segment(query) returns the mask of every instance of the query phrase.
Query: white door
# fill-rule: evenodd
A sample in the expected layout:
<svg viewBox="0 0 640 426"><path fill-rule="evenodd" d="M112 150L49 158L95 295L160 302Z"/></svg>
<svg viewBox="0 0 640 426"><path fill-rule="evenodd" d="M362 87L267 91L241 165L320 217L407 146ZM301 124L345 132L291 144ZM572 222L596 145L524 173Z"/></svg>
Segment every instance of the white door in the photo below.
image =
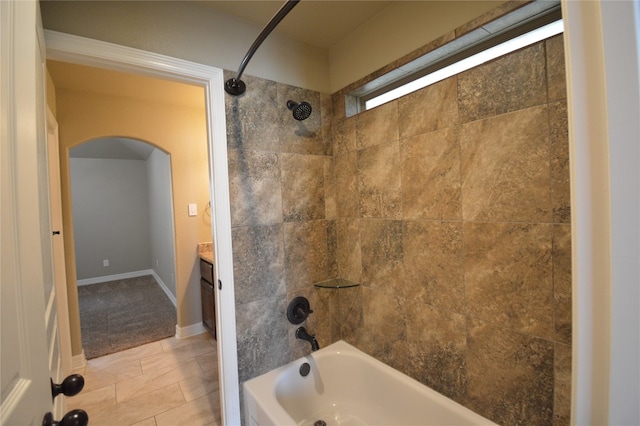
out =
<svg viewBox="0 0 640 426"><path fill-rule="evenodd" d="M0 2L0 80L2 93L0 97L0 186L1 244L0 355L1 359L0 382L0 425L40 425L45 414L52 410L50 374L57 375L60 366L57 331L57 309L53 277L47 165L46 126L45 121L44 46L37 1L4 1Z"/></svg>

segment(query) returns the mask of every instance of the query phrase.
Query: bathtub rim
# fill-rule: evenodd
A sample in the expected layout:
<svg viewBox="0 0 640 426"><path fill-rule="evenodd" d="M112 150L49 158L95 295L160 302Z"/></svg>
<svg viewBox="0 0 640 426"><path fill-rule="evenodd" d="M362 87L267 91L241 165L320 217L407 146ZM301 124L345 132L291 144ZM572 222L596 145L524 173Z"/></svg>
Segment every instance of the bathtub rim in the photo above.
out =
<svg viewBox="0 0 640 426"><path fill-rule="evenodd" d="M279 402L276 393L276 387L283 372L294 367L296 371L303 362L317 363L319 359L329 356L343 354L354 356L372 364L374 368L379 369L382 373L396 375L404 385L433 398L437 398L438 402L453 410L458 411L464 416L478 417L479 425L498 425L489 419L429 387L404 373L390 366L352 345L343 340L339 340L327 346L249 380L243 382L243 392L245 420L250 424L250 399L251 395L254 406L264 413L269 419L274 419L285 424L298 425L296 421ZM261 399L255 397L261 395Z"/></svg>

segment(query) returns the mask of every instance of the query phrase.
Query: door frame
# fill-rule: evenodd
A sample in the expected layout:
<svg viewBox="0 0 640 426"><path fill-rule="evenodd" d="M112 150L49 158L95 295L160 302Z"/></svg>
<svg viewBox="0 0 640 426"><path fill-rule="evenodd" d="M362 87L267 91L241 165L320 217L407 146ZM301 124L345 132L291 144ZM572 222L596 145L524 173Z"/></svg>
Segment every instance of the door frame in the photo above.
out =
<svg viewBox="0 0 640 426"><path fill-rule="evenodd" d="M67 290L67 282L64 255L64 236L62 224L62 212L60 188L59 151L58 124L56 118L47 104L46 109L47 148L48 166L50 211L52 231L56 231L57 235L52 235L52 245L54 282L56 293L59 345L60 349L61 371L62 377L70 374L73 368L72 363L72 357Z"/></svg>
<svg viewBox="0 0 640 426"><path fill-rule="evenodd" d="M637 2L580 1L561 0L562 13L565 24L564 38L567 79L567 94L571 177L572 274L573 288L572 395L571 425L598 424L637 424L640 417L637 403L640 399L640 364L640 322L638 316L640 305L638 282L640 271L640 210L640 181L638 169L640 127L637 119L640 114L639 66L640 6Z"/></svg>
<svg viewBox="0 0 640 426"><path fill-rule="evenodd" d="M239 383L238 378L233 267L227 149L223 70L213 67L141 50L96 40L53 31L45 30L45 39L48 59L138 74L201 86L205 89L205 100L209 162L210 185L212 205L212 239L214 246L215 276L223 285L216 286L216 316L218 327L217 343L221 412L222 424L240 424Z"/></svg>

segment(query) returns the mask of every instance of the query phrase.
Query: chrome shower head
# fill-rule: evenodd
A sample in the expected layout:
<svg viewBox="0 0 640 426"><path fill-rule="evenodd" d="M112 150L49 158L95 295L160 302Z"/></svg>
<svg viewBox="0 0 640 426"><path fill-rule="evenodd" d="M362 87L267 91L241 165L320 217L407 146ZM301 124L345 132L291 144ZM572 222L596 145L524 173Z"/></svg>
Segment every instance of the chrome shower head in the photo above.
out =
<svg viewBox="0 0 640 426"><path fill-rule="evenodd" d="M297 103L293 101L289 100L287 103L287 108L293 112L293 116L296 120L301 121L307 119L311 115L312 109L311 105L307 102L303 102Z"/></svg>

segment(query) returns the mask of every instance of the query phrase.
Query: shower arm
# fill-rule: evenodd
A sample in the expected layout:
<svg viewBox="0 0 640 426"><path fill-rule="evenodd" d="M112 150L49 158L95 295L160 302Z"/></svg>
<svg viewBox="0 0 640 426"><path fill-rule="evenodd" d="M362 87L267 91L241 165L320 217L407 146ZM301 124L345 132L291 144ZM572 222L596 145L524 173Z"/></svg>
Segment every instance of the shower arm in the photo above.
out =
<svg viewBox="0 0 640 426"><path fill-rule="evenodd" d="M251 46L249 50L241 62L236 77L230 79L225 82L225 91L230 94L237 96L243 94L246 89L244 82L240 79L248 63L256 51L262 43L279 23L297 4L301 0L288 0L273 17L265 27Z"/></svg>

